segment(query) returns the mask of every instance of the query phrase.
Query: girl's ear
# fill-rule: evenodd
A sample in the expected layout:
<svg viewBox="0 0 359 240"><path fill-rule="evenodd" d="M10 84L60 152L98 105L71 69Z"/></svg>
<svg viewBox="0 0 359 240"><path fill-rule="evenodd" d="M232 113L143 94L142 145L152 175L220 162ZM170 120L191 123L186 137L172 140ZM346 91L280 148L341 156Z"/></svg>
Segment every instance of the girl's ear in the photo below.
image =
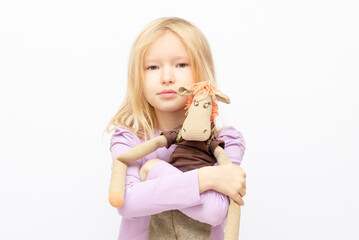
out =
<svg viewBox="0 0 359 240"><path fill-rule="evenodd" d="M181 96L186 96L193 95L193 91L190 90L186 87L180 87L178 91L177 90L177 94L179 94Z"/></svg>
<svg viewBox="0 0 359 240"><path fill-rule="evenodd" d="M221 92L222 91L217 90L215 93L216 99L217 100L222 102L225 103L229 104L230 102L230 100L228 96Z"/></svg>

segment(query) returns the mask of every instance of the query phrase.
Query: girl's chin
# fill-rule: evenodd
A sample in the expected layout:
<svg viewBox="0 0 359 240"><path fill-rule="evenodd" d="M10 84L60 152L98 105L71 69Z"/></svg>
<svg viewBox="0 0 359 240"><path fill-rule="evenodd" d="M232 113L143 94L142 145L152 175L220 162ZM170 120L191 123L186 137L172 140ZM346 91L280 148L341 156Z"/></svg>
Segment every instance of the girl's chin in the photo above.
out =
<svg viewBox="0 0 359 240"><path fill-rule="evenodd" d="M183 112L183 113L185 112L184 107L185 109L185 105L180 105L176 104L178 105L167 106L169 105L165 106L159 106L155 107L156 110L160 112L167 113Z"/></svg>
<svg viewBox="0 0 359 240"><path fill-rule="evenodd" d="M155 99L152 103L154 104L150 104L153 106L156 111L166 112L170 113L171 112L185 112L185 110L184 109L187 103L187 99L185 98L179 98L177 94L177 97L170 99Z"/></svg>

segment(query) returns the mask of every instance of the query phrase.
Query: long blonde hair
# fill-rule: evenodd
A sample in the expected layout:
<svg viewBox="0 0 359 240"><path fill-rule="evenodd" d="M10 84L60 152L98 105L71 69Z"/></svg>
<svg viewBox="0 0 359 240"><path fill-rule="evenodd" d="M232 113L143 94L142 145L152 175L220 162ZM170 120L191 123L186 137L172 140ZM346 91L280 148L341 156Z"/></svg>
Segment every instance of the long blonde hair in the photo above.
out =
<svg viewBox="0 0 359 240"><path fill-rule="evenodd" d="M167 31L170 31L177 35L183 42L188 52L192 69L193 77L195 83L207 80L215 84L215 74L212 54L208 43L202 32L194 25L188 21L177 17L163 17L155 20L148 24L140 33L133 44L130 55L128 69L128 78L127 93L124 102L118 111L106 127L106 133L112 132L116 127L124 127L130 130L140 137L146 139L150 136L153 136L154 131L157 127L157 119L153 108L144 97L142 84L144 73L143 61L147 50L153 42ZM113 125L115 128L111 128Z"/></svg>

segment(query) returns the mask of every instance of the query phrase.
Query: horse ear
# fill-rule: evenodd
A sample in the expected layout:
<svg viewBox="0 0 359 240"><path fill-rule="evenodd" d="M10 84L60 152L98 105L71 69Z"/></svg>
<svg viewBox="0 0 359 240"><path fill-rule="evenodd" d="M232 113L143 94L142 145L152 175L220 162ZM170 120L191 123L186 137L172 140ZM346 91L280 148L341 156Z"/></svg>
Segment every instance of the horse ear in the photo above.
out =
<svg viewBox="0 0 359 240"><path fill-rule="evenodd" d="M178 91L177 90L177 94L179 94L181 96L186 96L193 95L193 91L190 90L186 87L180 87Z"/></svg>
<svg viewBox="0 0 359 240"><path fill-rule="evenodd" d="M228 96L221 92L222 91L217 90L215 93L216 99L217 100L222 102L225 103L229 104L230 102L230 100Z"/></svg>

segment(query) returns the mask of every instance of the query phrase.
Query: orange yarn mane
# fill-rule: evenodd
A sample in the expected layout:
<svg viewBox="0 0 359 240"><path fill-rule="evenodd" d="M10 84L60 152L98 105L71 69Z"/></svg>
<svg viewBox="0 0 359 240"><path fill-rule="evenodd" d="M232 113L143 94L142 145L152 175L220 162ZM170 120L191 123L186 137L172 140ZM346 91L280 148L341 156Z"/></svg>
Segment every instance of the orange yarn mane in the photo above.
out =
<svg viewBox="0 0 359 240"><path fill-rule="evenodd" d="M210 122L214 122L215 116L216 118L219 114L218 113L218 106L216 102L215 101L215 93L217 90L215 86L209 81L204 81L193 84L190 89L192 92L193 90L193 95L190 96L186 105L185 110L187 110L186 113L186 115L188 115L188 111L193 101L194 96L199 92L203 91L206 93L204 97L205 98L209 95L211 96L212 100L212 110Z"/></svg>

